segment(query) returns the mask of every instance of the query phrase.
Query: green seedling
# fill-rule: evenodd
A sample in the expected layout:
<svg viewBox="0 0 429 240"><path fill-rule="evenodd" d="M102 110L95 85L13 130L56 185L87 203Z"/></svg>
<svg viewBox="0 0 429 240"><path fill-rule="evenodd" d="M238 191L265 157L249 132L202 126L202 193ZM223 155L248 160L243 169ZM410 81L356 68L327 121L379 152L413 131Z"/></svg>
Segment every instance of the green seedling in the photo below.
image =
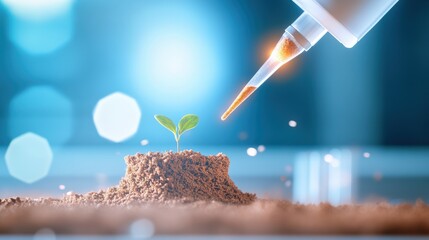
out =
<svg viewBox="0 0 429 240"><path fill-rule="evenodd" d="M154 118L164 127L173 133L175 138L177 148L177 152L179 152L180 151L179 144L180 139L183 133L192 129L196 127L199 121L199 117L197 115L191 114L187 114L181 118L177 127L173 121L167 117L162 115L155 115Z"/></svg>

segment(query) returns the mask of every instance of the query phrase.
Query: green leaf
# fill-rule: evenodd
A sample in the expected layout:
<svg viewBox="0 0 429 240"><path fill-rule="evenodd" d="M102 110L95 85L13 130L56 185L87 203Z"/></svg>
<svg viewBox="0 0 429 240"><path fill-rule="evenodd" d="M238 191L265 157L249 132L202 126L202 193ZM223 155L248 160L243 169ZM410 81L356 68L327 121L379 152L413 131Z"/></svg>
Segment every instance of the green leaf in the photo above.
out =
<svg viewBox="0 0 429 240"><path fill-rule="evenodd" d="M176 137L176 127L173 121L167 117L162 115L155 115L154 118L163 126L167 129L170 130Z"/></svg>
<svg viewBox="0 0 429 240"><path fill-rule="evenodd" d="M185 132L192 129L196 127L199 121L199 117L197 115L193 114L188 114L184 116L183 116L178 125L178 132L179 136Z"/></svg>

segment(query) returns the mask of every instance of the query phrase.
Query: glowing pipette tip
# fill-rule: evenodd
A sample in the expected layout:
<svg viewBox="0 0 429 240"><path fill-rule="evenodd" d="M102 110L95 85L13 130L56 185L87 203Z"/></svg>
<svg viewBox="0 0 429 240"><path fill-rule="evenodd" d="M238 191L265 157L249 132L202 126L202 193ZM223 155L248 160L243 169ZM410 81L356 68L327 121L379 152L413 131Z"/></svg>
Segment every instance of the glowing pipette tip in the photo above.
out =
<svg viewBox="0 0 429 240"><path fill-rule="evenodd" d="M227 119L231 113L253 93L256 89L256 87L252 86L245 86L233 102L221 117L222 122L223 121Z"/></svg>
<svg viewBox="0 0 429 240"><path fill-rule="evenodd" d="M277 44L270 57L262 66L247 84L242 90L233 102L221 117L222 121L226 120L230 115L233 112L260 86L275 72L284 64L300 54L303 50L293 39L290 35L286 32Z"/></svg>

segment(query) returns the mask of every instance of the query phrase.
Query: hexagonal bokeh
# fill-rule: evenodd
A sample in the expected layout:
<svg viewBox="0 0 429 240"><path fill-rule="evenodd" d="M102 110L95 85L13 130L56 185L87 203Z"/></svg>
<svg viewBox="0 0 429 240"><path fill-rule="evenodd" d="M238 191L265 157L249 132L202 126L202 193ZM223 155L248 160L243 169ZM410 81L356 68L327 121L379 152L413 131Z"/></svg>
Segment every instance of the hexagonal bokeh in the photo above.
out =
<svg viewBox="0 0 429 240"><path fill-rule="evenodd" d="M50 143L54 145L64 144L70 139L73 133L73 106L70 100L63 94L52 87L48 86L34 86L36 87L31 87L14 96L9 106L8 125L8 132L10 137L14 138L24 133L31 132L38 134L47 138Z"/></svg>
<svg viewBox="0 0 429 240"><path fill-rule="evenodd" d="M98 134L103 137L114 142L122 142L136 133L140 122L141 112L136 100L120 92L117 92L100 99L95 108L93 118Z"/></svg>
<svg viewBox="0 0 429 240"><path fill-rule="evenodd" d="M12 43L17 47L29 54L34 54L38 55L51 53L64 46L72 38L74 25L72 9L73 0L2 0L1 2L10 14L8 14L7 29L8 35Z"/></svg>
<svg viewBox="0 0 429 240"><path fill-rule="evenodd" d="M8 147L5 155L6 163L9 173L14 177L26 183L32 183L41 179L47 175L52 162L53 154L50 145L46 139L33 133L26 133L12 140Z"/></svg>

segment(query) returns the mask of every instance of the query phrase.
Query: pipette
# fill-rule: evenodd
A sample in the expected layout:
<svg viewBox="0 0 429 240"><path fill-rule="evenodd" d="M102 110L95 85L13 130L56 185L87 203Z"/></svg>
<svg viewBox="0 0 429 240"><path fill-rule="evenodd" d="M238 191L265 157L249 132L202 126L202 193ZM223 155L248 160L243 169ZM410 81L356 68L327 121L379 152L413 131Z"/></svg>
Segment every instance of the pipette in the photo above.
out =
<svg viewBox="0 0 429 240"><path fill-rule="evenodd" d="M221 119L224 120L242 103L260 86L275 72L283 65L298 55L303 51L303 48L299 46L290 34L286 31L279 42L277 44L271 55L268 59L251 79L242 90L236 98L231 105L222 116Z"/></svg>
<svg viewBox="0 0 429 240"><path fill-rule="evenodd" d="M316 22L307 14L303 14L296 20L292 26L288 27L272 52L268 59L245 86L230 106L221 117L222 120L226 120L231 113L242 103L276 71L283 65L293 59L304 51L309 49L313 44L310 42L299 33L294 26L306 26L304 30L310 34L315 44L326 32L324 28Z"/></svg>
<svg viewBox="0 0 429 240"><path fill-rule="evenodd" d="M347 48L351 48L395 5L398 0L326 0L295 0L293 1L305 11L292 25L287 28L268 59L256 73L238 95L233 102L221 117L222 120L226 120L235 109L239 106L259 87L275 72L284 64L290 61L303 52L308 50L320 40L328 31Z"/></svg>

